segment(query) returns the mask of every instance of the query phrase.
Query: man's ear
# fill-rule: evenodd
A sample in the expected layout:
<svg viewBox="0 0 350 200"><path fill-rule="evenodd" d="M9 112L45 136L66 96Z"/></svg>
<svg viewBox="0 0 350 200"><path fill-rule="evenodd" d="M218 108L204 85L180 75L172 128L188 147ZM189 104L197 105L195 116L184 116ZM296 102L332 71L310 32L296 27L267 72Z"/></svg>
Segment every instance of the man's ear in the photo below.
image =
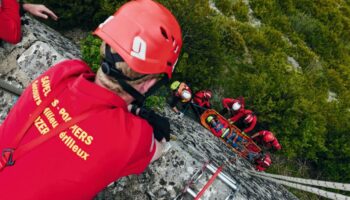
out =
<svg viewBox="0 0 350 200"><path fill-rule="evenodd" d="M136 90L137 88L141 94L145 94L157 81L157 79L156 78L152 78L152 79L147 80L141 83L136 86Z"/></svg>

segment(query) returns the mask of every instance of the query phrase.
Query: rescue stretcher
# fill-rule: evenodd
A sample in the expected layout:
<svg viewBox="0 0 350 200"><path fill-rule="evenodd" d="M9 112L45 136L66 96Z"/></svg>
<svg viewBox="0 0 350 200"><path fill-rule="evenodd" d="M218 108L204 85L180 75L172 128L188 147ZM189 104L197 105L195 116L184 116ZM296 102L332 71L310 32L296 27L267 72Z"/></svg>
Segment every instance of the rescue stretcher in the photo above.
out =
<svg viewBox="0 0 350 200"><path fill-rule="evenodd" d="M213 116L217 117L220 121L224 121L227 125L226 129L227 128L228 128L230 133L226 134L225 138L219 137L222 142L229 148L240 156L248 160L250 155L253 156L261 153L261 148L248 136L242 133L242 131L237 127L229 122L226 118L221 115L216 111L212 109L207 109L209 110L204 111L200 117L200 121L203 126L209 130L215 135L218 135L212 131L214 131L212 127L208 124L207 120L209 116ZM234 147L226 141L226 138L232 137L230 136L234 136L233 140L237 145L238 146ZM241 137L241 141L237 140L238 137Z"/></svg>

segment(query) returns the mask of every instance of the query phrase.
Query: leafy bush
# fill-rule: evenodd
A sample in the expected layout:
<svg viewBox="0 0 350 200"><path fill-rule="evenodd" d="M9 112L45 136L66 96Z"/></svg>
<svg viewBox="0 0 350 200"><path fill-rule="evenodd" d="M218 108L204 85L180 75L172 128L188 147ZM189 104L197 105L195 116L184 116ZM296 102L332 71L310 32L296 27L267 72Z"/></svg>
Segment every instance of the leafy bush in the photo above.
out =
<svg viewBox="0 0 350 200"><path fill-rule="evenodd" d="M66 0L62 1L46 0L30 0L30 2L43 4L55 12L59 19L58 21L45 20L44 22L57 29L69 29L77 27L83 28L89 30L97 26L98 23L92 23L95 14L100 8L99 1L89 0L80 0L72 1Z"/></svg>
<svg viewBox="0 0 350 200"><path fill-rule="evenodd" d="M100 66L101 62L100 52L100 48L102 41L102 40L97 37L95 37L91 35L90 35L81 41L81 48L83 59L84 60L87 62L92 69L95 73Z"/></svg>
<svg viewBox="0 0 350 200"><path fill-rule="evenodd" d="M58 21L42 20L44 22L56 29L63 30L67 30L78 27L85 30L91 30L95 28L112 14L116 11L116 9L126 2L126 0L113 1L111 0L77 0L73 1L67 0L60 1L50 0L29 0L29 2L34 3L43 4L55 12L59 19Z"/></svg>
<svg viewBox="0 0 350 200"><path fill-rule="evenodd" d="M164 108L164 107L166 103L166 97L162 96L151 96L147 98L145 102L144 106L148 108L160 109Z"/></svg>

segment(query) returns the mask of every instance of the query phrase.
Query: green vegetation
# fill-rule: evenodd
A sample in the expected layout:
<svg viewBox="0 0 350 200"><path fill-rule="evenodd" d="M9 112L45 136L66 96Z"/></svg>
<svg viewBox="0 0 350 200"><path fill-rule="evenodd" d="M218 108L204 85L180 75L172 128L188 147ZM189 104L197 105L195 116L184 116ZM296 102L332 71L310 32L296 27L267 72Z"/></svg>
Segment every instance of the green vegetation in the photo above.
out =
<svg viewBox="0 0 350 200"><path fill-rule="evenodd" d="M114 12L116 8L126 2L126 0L122 1L102 0L73 0L75 1L67 0L58 1L52 0L28 0L28 2L47 5L46 6L56 13L59 18L60 19L56 22L49 20L41 20L54 28L61 30L67 30L78 27L85 30L91 30L98 26L102 22L112 13Z"/></svg>
<svg viewBox="0 0 350 200"><path fill-rule="evenodd" d="M81 48L82 53L83 57L83 60L87 62L94 72L96 72L100 66L101 62L100 53L100 47L102 43L102 41L100 38L89 35L82 41Z"/></svg>
<svg viewBox="0 0 350 200"><path fill-rule="evenodd" d="M241 0L212 0L219 12L211 8L207 0L159 0L172 11L179 21L182 29L184 43L181 57L177 66L175 79L184 80L191 83L193 90L208 88L215 92L214 106L219 110L221 97L246 97L247 108L252 109L258 116L258 129L268 129L275 132L284 148L278 155L297 162L307 163L308 167L302 174L297 170L291 170L289 175L302 176L307 172L309 177L333 181L350 182L350 134L350 7L349 2L344 0L250 0L248 6ZM79 6L84 2L84 6L78 9L82 12L91 15L88 22L92 20L94 27L125 1L119 1L113 4L107 0L68 3L55 3L59 4ZM99 58L94 56L98 51L98 42L90 36L84 42L82 48L85 59L95 67L99 65ZM67 11L67 18L75 22L74 26L91 27L84 24L84 15ZM279 168L292 169L293 165L275 162ZM328 101L329 92L335 92L336 100ZM84 12L96 4L94 12ZM252 19L260 20L261 24L253 24ZM158 103L160 98L150 101ZM248 13L250 7L253 14ZM66 17L62 14L61 19Z"/></svg>

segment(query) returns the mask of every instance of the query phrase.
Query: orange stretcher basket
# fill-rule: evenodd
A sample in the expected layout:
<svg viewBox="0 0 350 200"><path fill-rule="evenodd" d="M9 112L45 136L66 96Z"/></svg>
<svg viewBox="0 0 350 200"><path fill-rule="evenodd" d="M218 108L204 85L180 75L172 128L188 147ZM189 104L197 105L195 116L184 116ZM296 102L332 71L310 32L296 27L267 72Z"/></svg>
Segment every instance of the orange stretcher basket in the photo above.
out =
<svg viewBox="0 0 350 200"><path fill-rule="evenodd" d="M228 124L228 127L230 131L227 135L228 137L233 134L233 131L238 136L242 137L242 138L241 142L236 141L237 146L235 149L233 146L226 142L227 141L223 138L219 137L222 142L229 148L242 157L248 159L249 152L250 153L256 154L261 152L261 148L248 136L242 133L242 131L237 127L229 122L226 118L221 115L216 111L212 109L208 109L201 115L200 120L201 124L206 128L212 132L213 132L210 126L206 121L206 120L210 115L215 116L221 121L223 121Z"/></svg>

